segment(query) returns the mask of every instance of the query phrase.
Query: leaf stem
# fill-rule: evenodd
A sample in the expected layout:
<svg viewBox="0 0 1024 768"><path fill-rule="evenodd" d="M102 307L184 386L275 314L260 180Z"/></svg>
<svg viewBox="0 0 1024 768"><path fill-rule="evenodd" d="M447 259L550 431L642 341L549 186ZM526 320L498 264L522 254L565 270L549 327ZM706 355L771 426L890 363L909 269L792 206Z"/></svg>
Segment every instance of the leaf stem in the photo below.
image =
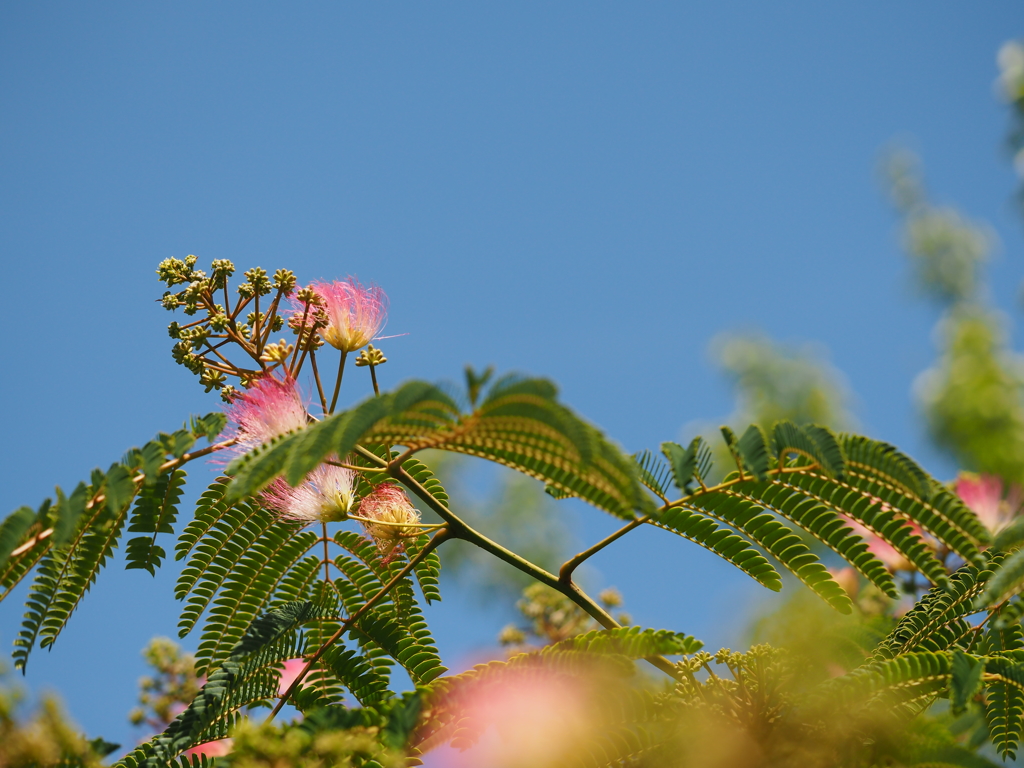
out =
<svg viewBox="0 0 1024 768"><path fill-rule="evenodd" d="M326 583L330 584L329 572L330 554L329 556L328 541L329 541L326 522L322 523L324 553L324 579Z"/></svg>
<svg viewBox="0 0 1024 768"><path fill-rule="evenodd" d="M559 581L565 584L571 583L572 574L580 564L624 535L650 520L649 515L634 520L584 551L579 553L562 565L559 571Z"/></svg>
<svg viewBox="0 0 1024 768"><path fill-rule="evenodd" d="M339 365L337 380L330 407L329 413L333 413L338 399L342 382L345 364L347 356L347 351L342 350Z"/></svg>
<svg viewBox="0 0 1024 768"><path fill-rule="evenodd" d="M372 382L374 390L376 396L380 396L380 391L375 371L375 367L371 362L369 365Z"/></svg>
<svg viewBox="0 0 1024 768"><path fill-rule="evenodd" d="M325 415L328 413L326 400L316 362L315 352L310 351L309 357L314 375L315 382L317 387L318 395Z"/></svg>

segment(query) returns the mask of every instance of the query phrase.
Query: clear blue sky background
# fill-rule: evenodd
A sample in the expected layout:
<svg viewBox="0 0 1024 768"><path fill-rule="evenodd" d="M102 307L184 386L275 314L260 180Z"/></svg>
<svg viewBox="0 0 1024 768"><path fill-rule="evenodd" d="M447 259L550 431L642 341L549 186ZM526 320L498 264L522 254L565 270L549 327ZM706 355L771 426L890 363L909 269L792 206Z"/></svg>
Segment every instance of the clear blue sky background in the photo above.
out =
<svg viewBox="0 0 1024 768"><path fill-rule="evenodd" d="M389 332L410 334L388 342L384 381L457 379L465 362L550 376L561 384L565 400L633 452L677 437L688 422L724 418L733 398L707 356L708 341L722 329L762 328L779 339L822 341L851 381L865 432L903 446L941 476L954 469L929 450L909 392L913 378L932 361L935 310L915 299L873 171L881 147L903 136L924 156L934 195L992 223L1002 239L1002 257L991 269L995 293L1015 321L1023 230L1010 202L1016 180L1001 148L1008 116L993 94L996 49L1024 31L1024 8L1016 1L985 3L577 3L1 3L0 13L0 249L7 319L0 383L5 411L1 474L4 511L39 500L187 416L219 407L171 357L153 268L168 255L234 259L239 266L292 267L302 280L351 274L380 283L393 300ZM32 654L26 685L61 689L74 716L91 734L132 743L126 719L143 666L138 651L153 634L176 634L171 570L156 579L113 563L51 651ZM736 642L747 612L770 603L767 593L687 543L661 534L630 539L596 564L623 591L638 622L692 632L714 645ZM490 642L504 619L452 594L432 615L443 652L453 663ZM20 621L23 588L0 608L0 641L9 647ZM582 511L580 541L591 540L613 525L597 511Z"/></svg>

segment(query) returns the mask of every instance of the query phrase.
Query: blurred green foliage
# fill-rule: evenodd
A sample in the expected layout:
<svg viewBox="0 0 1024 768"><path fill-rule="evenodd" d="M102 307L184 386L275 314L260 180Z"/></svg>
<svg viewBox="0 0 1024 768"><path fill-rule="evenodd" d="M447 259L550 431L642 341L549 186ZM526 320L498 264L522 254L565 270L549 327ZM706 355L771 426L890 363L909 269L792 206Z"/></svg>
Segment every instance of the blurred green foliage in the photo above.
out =
<svg viewBox="0 0 1024 768"><path fill-rule="evenodd" d="M763 334L753 333L740 334L724 333L712 340L711 348L714 359L730 380L736 396L736 409L727 422L740 430L753 422L767 428L778 421L787 420L800 424L817 424L838 429L848 429L856 422L850 410L850 394L844 375L827 360L827 352L822 346L810 344L794 345L777 342Z"/></svg>
<svg viewBox="0 0 1024 768"><path fill-rule="evenodd" d="M139 679L139 706L128 715L133 725L145 725L156 731L162 731L197 695L204 681L196 676L194 656L184 652L176 642L165 637L154 637L142 651L142 655L154 672Z"/></svg>
<svg viewBox="0 0 1024 768"><path fill-rule="evenodd" d="M100 759L119 747L102 739L86 740L68 719L59 703L54 697L47 695L42 697L35 712L24 720L21 715L23 698L20 690L8 683L5 669L0 668L0 768L42 768L50 766L62 766L66 768L100 768L103 764Z"/></svg>
<svg viewBox="0 0 1024 768"><path fill-rule="evenodd" d="M1011 125L1007 142L1013 164L1019 176L1024 180L1024 41L1009 41L1003 45L998 54L998 63L1001 70L997 89L1010 107ZM1024 188L1018 197L1024 213Z"/></svg>
<svg viewBox="0 0 1024 768"><path fill-rule="evenodd" d="M1006 318L991 303L983 269L997 241L986 226L972 222L953 209L936 207L929 201L917 159L905 150L891 153L883 164L889 192L902 221L904 247L914 266L917 284L924 293L937 301L944 309L937 333L938 361L920 376L915 388L932 440L964 469L998 475L1011 484L1024 482L1024 358L1011 350Z"/></svg>
<svg viewBox="0 0 1024 768"><path fill-rule="evenodd" d="M389 750L380 744L377 728L354 727L344 730L338 729L320 730L267 723L258 724L245 720L234 731L231 755L222 761L233 768L354 768L358 766L373 766L377 768L399 768L408 764L403 754Z"/></svg>

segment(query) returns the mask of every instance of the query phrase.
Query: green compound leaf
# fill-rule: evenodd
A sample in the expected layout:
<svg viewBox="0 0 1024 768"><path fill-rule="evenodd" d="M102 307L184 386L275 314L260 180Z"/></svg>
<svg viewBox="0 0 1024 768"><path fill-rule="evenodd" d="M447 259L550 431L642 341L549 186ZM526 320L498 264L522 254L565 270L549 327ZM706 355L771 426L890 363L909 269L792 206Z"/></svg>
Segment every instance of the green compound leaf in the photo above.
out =
<svg viewBox="0 0 1024 768"><path fill-rule="evenodd" d="M155 575L155 570L161 565L166 553L156 542L158 534L164 533L173 535L177 512L187 474L181 469L175 469L169 474L160 475L154 482L145 482L137 498L133 514L129 522L128 532L151 534L130 539L126 546L127 561L125 569L144 569Z"/></svg>
<svg viewBox="0 0 1024 768"><path fill-rule="evenodd" d="M773 449L783 463L788 455L795 454L817 465L826 476L842 480L845 469L845 457L835 437L825 428L812 425L800 427L788 421L782 421L775 424L773 432Z"/></svg>
<svg viewBox="0 0 1024 768"><path fill-rule="evenodd" d="M651 514L647 522L671 530L715 552L771 589L779 589L782 581L768 558L773 559L842 613L852 610L851 601L801 535L808 534L842 557L886 594L896 598L900 593L886 566L850 526L855 522L892 547L933 583L945 587L948 576L925 533L975 567L988 567L980 548L989 541L985 528L964 503L891 446L858 436L834 435L825 428L781 422L774 427L771 447L758 427L749 427L739 439L728 427L721 430L739 468L718 485L707 486L701 473L701 441L695 440L687 450L672 442L661 445L677 486L686 494ZM984 598L991 603L1024 586L1024 555L1017 561L1007 558L1003 574ZM644 452L635 459L640 481L664 499L667 488L663 467ZM774 464L772 445L779 459Z"/></svg>
<svg viewBox="0 0 1024 768"><path fill-rule="evenodd" d="M758 425L751 424L736 444L736 449L742 461L744 467L758 480L765 480L771 465L772 458L768 445L767 439L763 431Z"/></svg>
<svg viewBox="0 0 1024 768"><path fill-rule="evenodd" d="M984 588L993 571L991 566L980 569L972 565L965 565L950 576L947 586L933 588L923 596L917 604L900 619L896 626L880 644L874 653L881 658L892 658L905 653L920 651L942 651L955 648L967 649L967 645L973 635L972 628L966 618L977 611L973 602Z"/></svg>
<svg viewBox="0 0 1024 768"><path fill-rule="evenodd" d="M950 698L953 712L959 714L965 710L969 701L973 699L981 690L983 682L982 677L985 667L985 660L956 651L953 655L951 666Z"/></svg>
<svg viewBox="0 0 1024 768"><path fill-rule="evenodd" d="M598 507L625 519L632 519L637 509L649 507L632 462L598 432L556 401L556 388L546 380L505 377L493 385L482 403L473 413L461 415L454 400L438 387L414 380L395 391L366 401L353 409L334 416L238 458L227 470L234 478L227 492L229 502L256 494L278 475L284 474L289 483L296 484L329 455L346 456L359 443L401 445L410 453L429 448L469 454L500 463L541 480L556 493L583 498Z"/></svg>
<svg viewBox="0 0 1024 768"><path fill-rule="evenodd" d="M1024 586L1024 549L1019 549L1006 556L997 567L994 573L988 581L983 592L977 597L975 605L979 609L1001 602L1011 595L1020 592Z"/></svg>

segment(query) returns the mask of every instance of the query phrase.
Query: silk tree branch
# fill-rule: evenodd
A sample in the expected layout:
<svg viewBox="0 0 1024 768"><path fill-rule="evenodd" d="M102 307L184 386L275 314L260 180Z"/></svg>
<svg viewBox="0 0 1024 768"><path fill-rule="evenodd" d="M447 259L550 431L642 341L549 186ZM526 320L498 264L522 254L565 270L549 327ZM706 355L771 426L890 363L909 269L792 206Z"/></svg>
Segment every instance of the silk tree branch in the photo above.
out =
<svg viewBox="0 0 1024 768"><path fill-rule="evenodd" d="M622 627L601 606L571 581L563 582L556 576L488 538L468 525L437 499L401 467L396 460L386 464L388 473L408 488L445 521L452 536L471 543L569 598L606 629L614 629ZM678 681L681 677L673 664L662 656L652 656L645 659L650 663ZM363 448L357 446L357 453L379 465L385 464L383 460Z"/></svg>

